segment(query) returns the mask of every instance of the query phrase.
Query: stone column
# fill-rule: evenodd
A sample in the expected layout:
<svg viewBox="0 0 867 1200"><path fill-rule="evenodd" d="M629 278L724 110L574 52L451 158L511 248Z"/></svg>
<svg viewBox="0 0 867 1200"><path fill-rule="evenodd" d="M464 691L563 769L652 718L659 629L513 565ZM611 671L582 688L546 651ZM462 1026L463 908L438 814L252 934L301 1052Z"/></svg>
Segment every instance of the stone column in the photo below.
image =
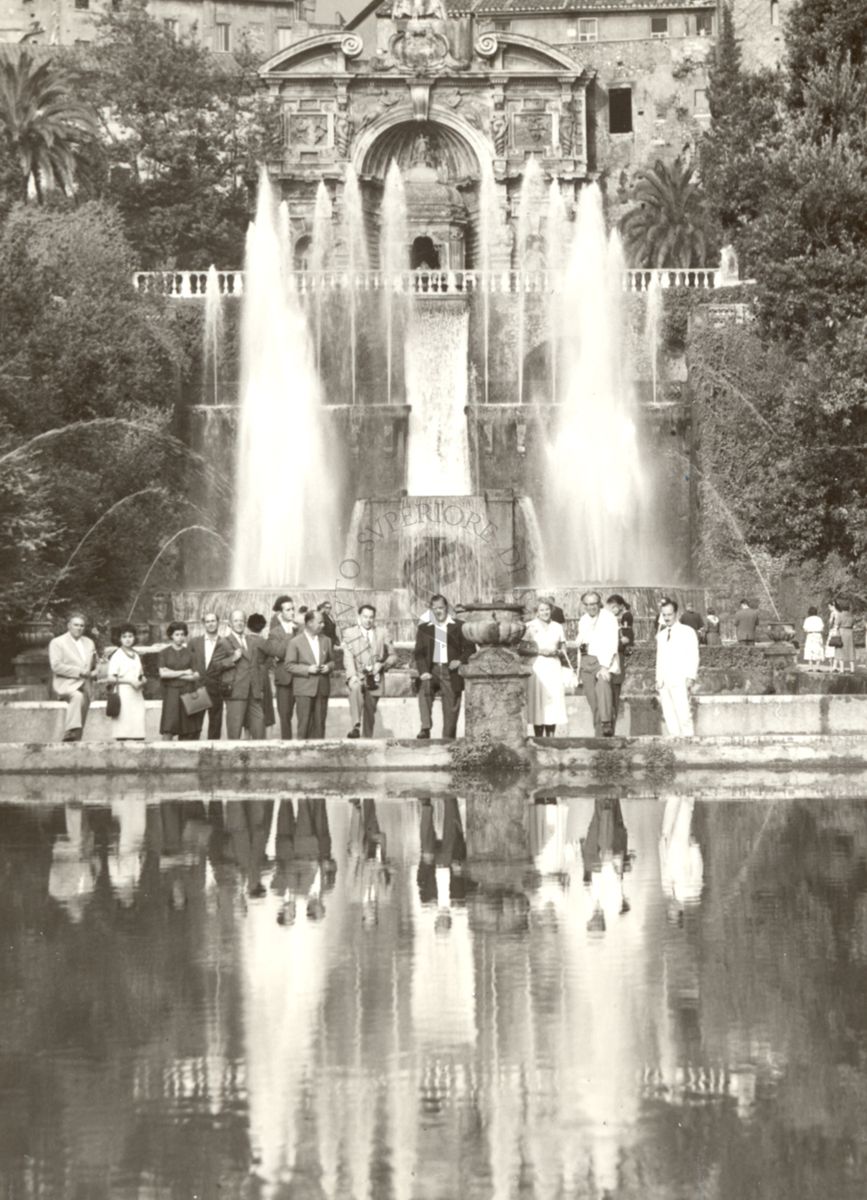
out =
<svg viewBox="0 0 867 1200"><path fill-rule="evenodd" d="M532 670L525 659L507 646L483 646L460 670L465 682L464 705L466 738L472 740L488 734L495 742L518 744L525 742L527 734L527 708L526 704L527 680Z"/></svg>

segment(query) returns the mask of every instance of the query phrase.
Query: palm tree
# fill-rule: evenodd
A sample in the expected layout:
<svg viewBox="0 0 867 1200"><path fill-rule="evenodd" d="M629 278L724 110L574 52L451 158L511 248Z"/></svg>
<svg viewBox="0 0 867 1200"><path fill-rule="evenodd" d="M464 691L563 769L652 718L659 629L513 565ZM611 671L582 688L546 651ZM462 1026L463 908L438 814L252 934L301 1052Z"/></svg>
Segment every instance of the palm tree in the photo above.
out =
<svg viewBox="0 0 867 1200"><path fill-rule="evenodd" d="M636 206L626 213L621 222L621 230L628 256L636 267L653 268L685 268L705 265L708 243L708 224L701 189L695 181L692 166L686 166L678 157L670 168L658 159L653 167L640 171L633 195Z"/></svg>
<svg viewBox="0 0 867 1200"><path fill-rule="evenodd" d="M29 193L31 181L38 202L42 203L46 187L56 186L67 194L72 190L76 169L87 161L98 141L99 128L95 112L75 98L69 77L47 57L38 63L29 49L6 51L0 58L0 139L5 144L2 148L17 166L25 201Z"/></svg>

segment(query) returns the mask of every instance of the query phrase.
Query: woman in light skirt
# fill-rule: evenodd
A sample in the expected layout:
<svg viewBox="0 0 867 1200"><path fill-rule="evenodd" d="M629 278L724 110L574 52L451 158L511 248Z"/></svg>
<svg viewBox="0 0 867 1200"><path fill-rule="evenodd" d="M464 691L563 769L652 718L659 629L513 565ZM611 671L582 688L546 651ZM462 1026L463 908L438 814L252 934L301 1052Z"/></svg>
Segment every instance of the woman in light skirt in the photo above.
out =
<svg viewBox="0 0 867 1200"><path fill-rule="evenodd" d="M564 627L551 619L553 599L545 598L539 601L534 619L528 624L525 634L525 653L532 656L532 672L528 681L528 717L536 736L553 736L557 725L567 725L567 718L562 668L564 661L566 643Z"/></svg>
<svg viewBox="0 0 867 1200"><path fill-rule="evenodd" d="M111 656L108 663L108 682L117 688L120 701L120 715L112 720L112 735L117 740L144 740L146 708L144 694L145 678L140 657L134 649L136 630L132 624L125 624L118 630L120 645Z"/></svg>

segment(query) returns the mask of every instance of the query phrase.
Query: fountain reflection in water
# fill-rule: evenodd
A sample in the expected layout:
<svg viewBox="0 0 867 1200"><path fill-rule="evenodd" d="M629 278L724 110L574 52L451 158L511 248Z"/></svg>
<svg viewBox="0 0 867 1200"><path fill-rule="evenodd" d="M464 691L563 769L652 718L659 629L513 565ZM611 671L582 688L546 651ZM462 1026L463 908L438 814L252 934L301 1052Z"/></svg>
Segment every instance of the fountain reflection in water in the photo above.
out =
<svg viewBox="0 0 867 1200"><path fill-rule="evenodd" d="M241 407L239 420L233 570L233 587L273 586L305 580L311 587L331 577L339 558L333 543L335 524L333 489L322 485L327 473L321 426L321 399L307 323L284 270L288 251L267 173L261 173L256 215L248 231L242 321Z"/></svg>
<svg viewBox="0 0 867 1200"><path fill-rule="evenodd" d="M636 579L653 571L646 550L649 539L642 536L641 519L648 511L648 493L637 447L635 398L623 367L625 340L621 304L622 252L617 235L607 240L600 191L594 183L581 190L572 245L563 288L562 311L569 314L570 326L562 344L561 414L549 456L547 508L548 553L571 577L602 580Z"/></svg>
<svg viewBox="0 0 867 1200"><path fill-rule="evenodd" d="M382 222L380 248L380 262L384 277L383 303L386 333L387 383L387 401L391 404L393 383L395 330L396 321L406 316L407 296L397 288L402 274L407 266L407 248L409 240L407 226L406 200L402 177L396 158L391 164L386 177L382 207Z"/></svg>
<svg viewBox="0 0 867 1200"><path fill-rule="evenodd" d="M347 267L349 303L351 402L355 405L357 398L358 333L360 276L368 270L368 258L361 192L355 171L351 164L347 168L343 196L343 204L340 236Z"/></svg>

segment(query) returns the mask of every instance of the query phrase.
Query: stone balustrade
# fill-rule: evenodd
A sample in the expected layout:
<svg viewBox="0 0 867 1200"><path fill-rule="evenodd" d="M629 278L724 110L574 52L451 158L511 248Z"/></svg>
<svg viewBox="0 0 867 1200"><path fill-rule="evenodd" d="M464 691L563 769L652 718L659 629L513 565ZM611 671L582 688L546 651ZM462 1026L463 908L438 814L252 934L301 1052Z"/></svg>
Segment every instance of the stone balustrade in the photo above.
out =
<svg viewBox="0 0 867 1200"><path fill-rule="evenodd" d="M464 295L476 292L492 294L546 293L559 291L562 277L559 272L537 271L415 270L389 275L379 271L354 272L335 270L324 272L294 272L291 278L296 291L301 295L339 291L382 292L390 288L395 294L418 295L429 297ZM717 268L631 269L623 272L623 290L629 292L647 292L654 284L661 288L713 289L719 286ZM133 285L138 292L184 299L205 297L208 286L208 271L136 271L133 277ZM217 271L218 288L220 296L237 297L243 295L243 271Z"/></svg>

